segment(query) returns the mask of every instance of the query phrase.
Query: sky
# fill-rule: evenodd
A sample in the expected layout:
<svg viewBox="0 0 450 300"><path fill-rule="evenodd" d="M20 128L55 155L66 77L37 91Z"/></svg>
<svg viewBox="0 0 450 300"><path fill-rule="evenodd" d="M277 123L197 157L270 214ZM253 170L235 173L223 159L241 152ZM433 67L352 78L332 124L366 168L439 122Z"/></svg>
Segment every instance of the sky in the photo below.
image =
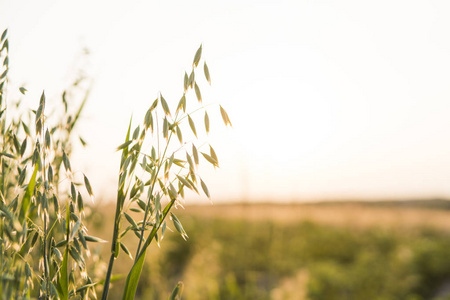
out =
<svg viewBox="0 0 450 300"><path fill-rule="evenodd" d="M202 171L214 201L299 201L345 199L397 199L450 197L450 18L450 1L351 1L300 0L294 1L126 1L20 1L0 0L0 29L9 27L11 82L28 88L26 100L32 107L37 105L42 90L56 101L66 86L84 48L91 52L83 66L92 77L94 84L78 130L88 144L87 148L77 148L72 163L89 176L98 197L109 198L115 195L119 156L114 149L122 143L131 114L137 124L158 94L162 93L172 107L176 106L181 95L184 72L190 70L195 51L202 43L204 58L211 72L212 84L201 90L205 101L215 104L211 134L208 140L217 152L221 165L220 169L206 168ZM226 109L233 124L232 129L221 126L218 103Z"/></svg>

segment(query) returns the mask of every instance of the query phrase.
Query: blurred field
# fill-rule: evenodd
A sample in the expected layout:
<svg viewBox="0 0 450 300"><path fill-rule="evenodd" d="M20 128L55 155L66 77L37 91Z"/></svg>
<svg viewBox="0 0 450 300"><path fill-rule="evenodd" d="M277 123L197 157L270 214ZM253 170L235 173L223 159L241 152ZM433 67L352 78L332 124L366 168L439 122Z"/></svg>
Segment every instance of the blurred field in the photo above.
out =
<svg viewBox="0 0 450 300"><path fill-rule="evenodd" d="M305 221L329 225L363 228L377 227L381 227L401 229L407 229L427 227L443 230L450 230L450 211L439 206L435 203L426 204L421 207L416 207L415 202L409 202L399 203L395 202L383 203L360 203L356 202L338 203L330 202L326 203L298 204L246 204L212 205L189 206L184 213L194 216L202 217L232 219L245 219L251 221L271 221L279 223L290 224Z"/></svg>
<svg viewBox="0 0 450 300"><path fill-rule="evenodd" d="M160 249L154 244L148 255L138 290L137 299L166 299L177 282L181 280L185 285L183 299L374 299L448 299L448 287L450 283L450 212L447 201L430 202L415 202L288 204L281 205L267 204L246 204L189 206L184 210L175 211L190 237L186 242L175 232L167 232ZM108 241L111 233L104 230L112 220L112 206L96 209L92 219L97 224L95 233ZM122 253L116 269L125 273L129 269L131 261ZM119 280L114 285L111 299L120 299L120 292L123 281ZM125 242L130 246L136 240L132 234Z"/></svg>

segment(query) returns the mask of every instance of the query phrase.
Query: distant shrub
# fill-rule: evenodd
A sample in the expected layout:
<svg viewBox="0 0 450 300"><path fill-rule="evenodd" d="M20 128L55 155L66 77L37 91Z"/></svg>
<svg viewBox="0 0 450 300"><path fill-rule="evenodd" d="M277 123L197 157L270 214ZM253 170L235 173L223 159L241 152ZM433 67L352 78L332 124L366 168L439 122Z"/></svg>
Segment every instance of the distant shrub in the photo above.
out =
<svg viewBox="0 0 450 300"><path fill-rule="evenodd" d="M185 229L197 234L186 243L178 240L175 235L168 235L166 245L158 259L161 266L171 265L172 255L176 253L186 253L182 260L170 268L158 268L148 280L148 293L143 293L141 299L158 299L162 297L164 289L157 292L156 278L166 278L168 282L175 282L180 273L185 280L186 286L183 299L275 299L274 294L290 296L303 293L307 299L323 300L334 299L407 299L411 300L428 299L446 299L437 297L437 291L450 279L450 241L447 233L428 229L417 229L406 232L374 227L356 230L350 227L333 227L311 222L302 222L290 224L282 224L275 221L250 221L239 219L204 218L200 216L190 216L188 211L183 214ZM209 297L207 291L216 291L215 297Z"/></svg>

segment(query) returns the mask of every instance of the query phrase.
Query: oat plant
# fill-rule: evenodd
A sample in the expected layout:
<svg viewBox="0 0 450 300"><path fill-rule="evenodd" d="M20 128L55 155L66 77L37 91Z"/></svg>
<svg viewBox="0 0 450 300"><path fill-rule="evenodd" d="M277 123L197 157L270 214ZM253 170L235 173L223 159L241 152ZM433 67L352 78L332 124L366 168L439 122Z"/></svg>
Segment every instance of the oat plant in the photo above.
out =
<svg viewBox="0 0 450 300"><path fill-rule="evenodd" d="M1 34L0 51L0 58L2 62L0 80L0 172L0 299L67 299L71 298L86 299L95 297L94 280L89 275L85 259L89 253L88 243L102 241L95 237L89 236L83 223L84 215L84 201L81 193L93 196L89 181L85 175L72 171L69 158L71 151L73 130L78 121L89 91L83 86L84 77L78 78L71 88L62 95L62 119L54 121L46 112L46 99L44 91L36 106L37 110L25 110L21 101L8 101L8 79L9 63L7 29ZM74 111L68 103L76 100L77 95L81 95L81 103ZM25 95L26 89L21 87L20 92ZM79 190L85 187L87 193Z"/></svg>
<svg viewBox="0 0 450 300"><path fill-rule="evenodd" d="M198 171L199 164L205 161L215 167L219 167L219 160L212 146L199 140L197 136L209 134L210 125L209 116L203 101L196 74L202 56L202 46L196 51L191 72L184 74L184 88L176 109L171 110L169 104L161 94L152 102L141 124L132 130L132 120L128 128L124 143L117 148L121 153L116 208L110 254L106 275L100 273L89 249L89 243L104 242L96 237L90 236L84 222L86 218L84 197L93 198L93 191L86 175L72 168L70 158L75 133L74 129L79 120L90 89L89 81L82 73L61 97L61 105L48 112L46 95L42 93L35 110L24 108L22 98L26 96L27 88L11 89L8 77L9 65L9 45L6 29L1 35L0 46L0 157L0 299L96 299L96 286L103 286L102 299L107 299L115 260L121 251L132 259L123 294L123 299L134 299L148 247L153 242L160 243L166 230L171 227L178 231L184 239L188 237L180 221L173 212L174 208L183 206L185 194L188 190L210 196L207 186ZM136 236L136 252L134 256L122 239L128 234ZM183 286L181 282L176 285L169 299L179 299ZM219 110L225 125L232 125L225 110L219 105ZM207 64L203 61L203 74L209 85L211 81ZM19 100L11 101L8 94L21 93ZM79 136L79 141L84 145L84 140ZM72 103L80 103L73 109ZM203 124L198 124L199 118Z"/></svg>
<svg viewBox="0 0 450 300"><path fill-rule="evenodd" d="M184 239L188 237L180 221L173 212L173 208L183 206L185 191L189 190L198 193L200 189L210 199L210 194L206 184L198 172L198 166L203 160L215 167L219 167L219 161L215 151L211 145L198 142L198 130L203 130L209 135L210 119L202 98L196 72L201 60L202 45L195 54L190 74L185 73L181 98L175 110L171 110L169 104L161 93L156 98L149 107L141 124L132 130L131 121L123 144L117 148L122 153L121 157L118 183L116 209L109 264L103 291L102 299L107 299L114 262L121 250L133 259L126 281L122 299L134 299L148 247L153 242L160 243L167 228L172 225L175 230L179 232ZM137 249L134 256L122 241L123 237L131 233L136 236ZM225 125L232 125L224 108L219 106L220 112ZM211 84L210 74L207 64L203 61L203 74L207 82ZM180 282L175 288L170 298L177 299L183 287ZM203 124L199 125L193 121L200 117ZM140 216L137 218L131 216L130 211ZM185 140L184 136L190 136L192 139ZM170 226L168 220L172 221Z"/></svg>

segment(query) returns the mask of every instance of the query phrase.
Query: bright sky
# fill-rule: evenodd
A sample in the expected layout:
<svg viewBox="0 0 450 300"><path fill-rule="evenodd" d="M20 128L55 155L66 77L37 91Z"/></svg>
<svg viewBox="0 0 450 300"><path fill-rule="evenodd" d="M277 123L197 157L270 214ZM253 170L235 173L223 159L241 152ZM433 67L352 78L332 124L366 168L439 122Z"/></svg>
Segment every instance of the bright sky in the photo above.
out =
<svg viewBox="0 0 450 300"><path fill-rule="evenodd" d="M233 123L233 130L213 123L211 142L220 158L221 169L204 169L204 177L215 201L262 199L280 201L344 198L368 198L450 197L450 9L448 0L401 1L302 0L292 1L102 1L19 1L0 1L0 30L9 26L11 78L16 84L24 83L29 91L27 99L35 108L43 88L49 98L58 96L67 83L71 69L83 46L90 49L89 70L96 81L79 130L89 144L89 148L75 152L74 163L90 177L97 195L111 196L115 194L119 156L113 150L122 142L130 116L140 123L145 111L160 91L174 108L180 98L184 70L189 71L195 51L203 42L203 55L211 71L212 85L203 91L206 101L223 104ZM210 116L220 120L220 114Z"/></svg>

